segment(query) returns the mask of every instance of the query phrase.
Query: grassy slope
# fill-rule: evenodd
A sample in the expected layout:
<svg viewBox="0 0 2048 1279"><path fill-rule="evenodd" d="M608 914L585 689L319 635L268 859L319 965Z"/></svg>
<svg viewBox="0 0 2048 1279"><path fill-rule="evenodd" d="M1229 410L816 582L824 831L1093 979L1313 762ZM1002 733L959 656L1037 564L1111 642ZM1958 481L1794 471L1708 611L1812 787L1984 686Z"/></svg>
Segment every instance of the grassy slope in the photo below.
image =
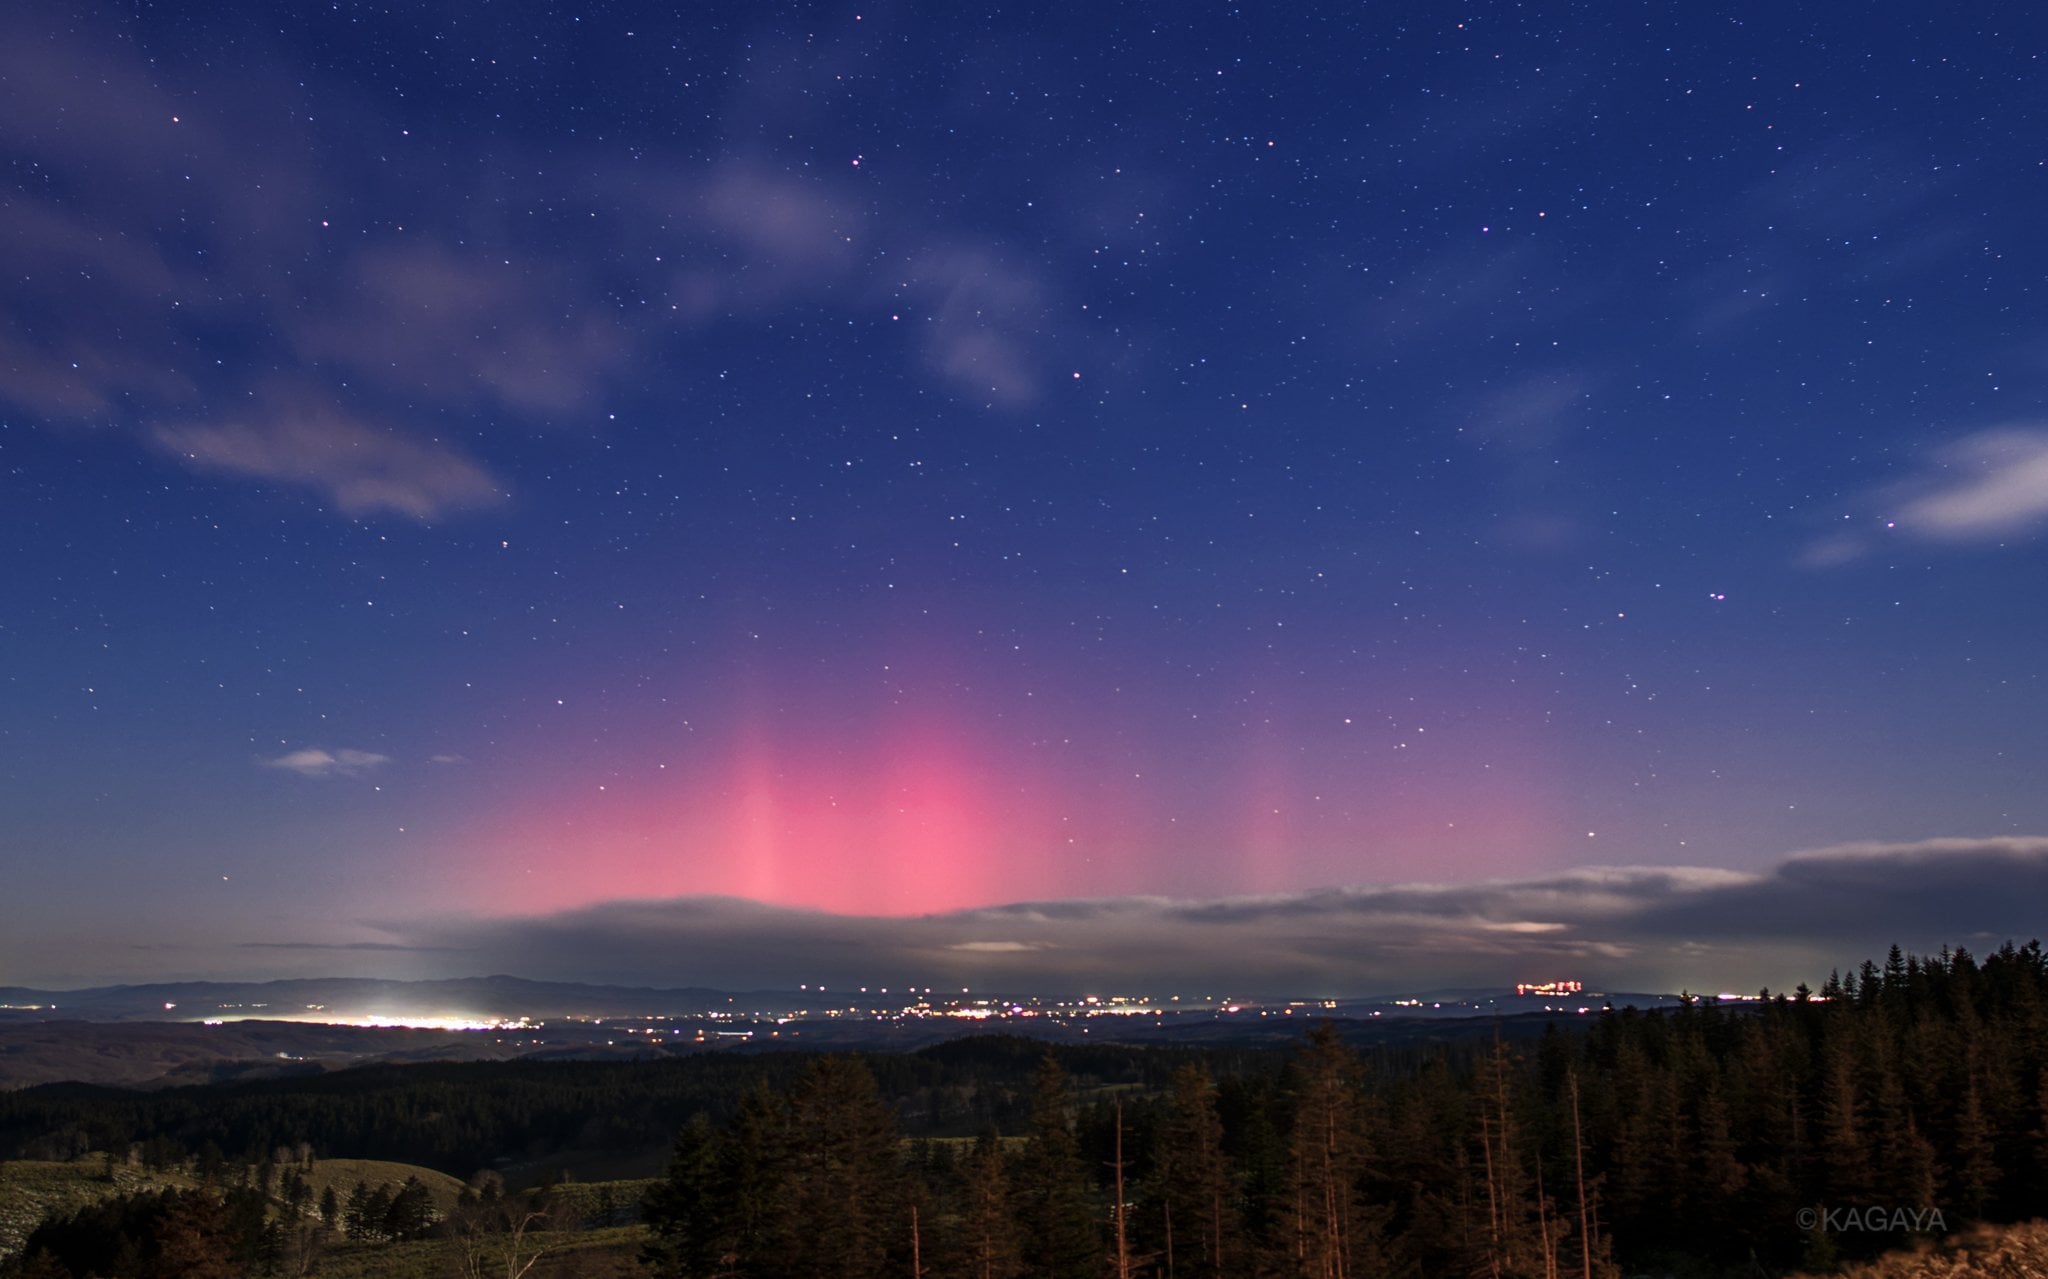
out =
<svg viewBox="0 0 2048 1279"><path fill-rule="evenodd" d="M380 1183L398 1187L410 1177L418 1177L432 1195L436 1209L444 1214L452 1208L463 1188L461 1180L445 1173L409 1164L376 1160L323 1159L315 1161L307 1177L316 1202L322 1192L331 1185L338 1197L344 1200L358 1179L374 1190Z"/></svg>
<svg viewBox="0 0 2048 1279"><path fill-rule="evenodd" d="M113 1183L104 1179L104 1165L96 1160L72 1162L18 1161L0 1162L0 1260L13 1255L40 1221L52 1211L71 1211L115 1194L193 1185L191 1178L174 1172L149 1172L125 1166L115 1168Z"/></svg>
<svg viewBox="0 0 2048 1279"><path fill-rule="evenodd" d="M112 1195L198 1184L186 1174L117 1166L112 1183L106 1180L104 1165L97 1157L73 1162L25 1161L0 1162L0 1262L14 1255L37 1224L52 1211L69 1211ZM603 1209L636 1205L650 1181L570 1182L553 1192L558 1214L571 1229L537 1235L546 1250L531 1279L606 1279L641 1274L635 1261L647 1233L638 1225L584 1231L573 1227ZM393 1244L346 1243L335 1239L324 1250L313 1274L330 1279L439 1279L457 1272L458 1246L451 1240L435 1239ZM430 1169L384 1160L316 1160L307 1178L316 1196L329 1185L344 1199L358 1179L373 1188L381 1184L398 1185L415 1175L427 1186L441 1212L452 1208L463 1187L458 1179Z"/></svg>
<svg viewBox="0 0 2048 1279"><path fill-rule="evenodd" d="M630 1226L596 1231L542 1234L530 1237L544 1249L541 1259L528 1274L530 1279L624 1279L629 1276L645 1277L635 1260L647 1236L644 1227ZM432 1239L389 1245L339 1244L322 1255L313 1272L315 1279L441 1279L459 1272L460 1247L454 1240ZM485 1273L505 1273L504 1261L494 1253L495 1266L488 1266Z"/></svg>
<svg viewBox="0 0 2048 1279"><path fill-rule="evenodd" d="M117 1166L112 1183L104 1179L104 1164L95 1157L73 1162L27 1161L0 1161L0 1261L15 1254L35 1226L51 1212L72 1210L114 1195L173 1187L188 1188L198 1183L180 1172L149 1172L129 1166ZM400 1185L415 1175L428 1187L440 1212L452 1209L463 1183L444 1173L408 1164L369 1160L319 1160L307 1176L316 1198L330 1184L343 1199L358 1179L373 1188L381 1184Z"/></svg>

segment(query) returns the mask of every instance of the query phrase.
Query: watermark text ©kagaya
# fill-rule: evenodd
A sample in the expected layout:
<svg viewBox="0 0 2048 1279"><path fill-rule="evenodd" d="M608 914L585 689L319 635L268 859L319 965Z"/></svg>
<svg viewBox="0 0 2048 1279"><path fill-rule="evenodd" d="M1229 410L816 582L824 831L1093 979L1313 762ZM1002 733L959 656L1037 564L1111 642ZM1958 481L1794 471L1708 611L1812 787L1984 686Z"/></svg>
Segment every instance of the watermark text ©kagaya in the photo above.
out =
<svg viewBox="0 0 2048 1279"><path fill-rule="evenodd" d="M1871 1206L1849 1207L1823 1206L1801 1207L1796 1214L1797 1225L1804 1230L1818 1229L1824 1232L1843 1233L1852 1231L1885 1232L1893 1231L1932 1232L1947 1230L1940 1208L1926 1208Z"/></svg>

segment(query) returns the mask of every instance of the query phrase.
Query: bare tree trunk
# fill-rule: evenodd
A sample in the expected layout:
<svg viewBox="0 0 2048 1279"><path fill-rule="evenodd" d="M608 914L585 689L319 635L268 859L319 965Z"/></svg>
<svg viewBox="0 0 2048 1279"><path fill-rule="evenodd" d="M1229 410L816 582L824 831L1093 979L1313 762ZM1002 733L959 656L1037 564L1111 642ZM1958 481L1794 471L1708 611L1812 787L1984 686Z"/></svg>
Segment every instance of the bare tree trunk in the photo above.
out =
<svg viewBox="0 0 2048 1279"><path fill-rule="evenodd" d="M1126 1210L1124 1184L1124 1162L1122 1158L1122 1135L1121 1102L1120 1096L1115 1102L1115 1159L1114 1163L1116 1204L1115 1217L1118 1279L1130 1279L1130 1271L1126 1232Z"/></svg>
<svg viewBox="0 0 2048 1279"><path fill-rule="evenodd" d="M1169 1198L1163 1202L1165 1239L1165 1255L1167 1279L1174 1279L1174 1263L1171 1203Z"/></svg>
<svg viewBox="0 0 2048 1279"><path fill-rule="evenodd" d="M1501 1194L1501 1216L1503 1251L1510 1267L1519 1266L1519 1239L1526 1218L1522 1218L1512 1143L1513 1126L1507 1090L1507 1063L1499 1027L1495 1025L1494 1071Z"/></svg>
<svg viewBox="0 0 2048 1279"><path fill-rule="evenodd" d="M912 1279L922 1279L923 1271L921 1264L921 1241L917 1205L911 1204L912 1255Z"/></svg>
<svg viewBox="0 0 2048 1279"><path fill-rule="evenodd" d="M1489 1273L1493 1279L1500 1279L1501 1227L1501 1208L1495 1173L1490 1116L1482 1112L1482 1145L1488 1193L1489 1215L1489 1242L1488 1257Z"/></svg>
<svg viewBox="0 0 2048 1279"><path fill-rule="evenodd" d="M1579 1093L1575 1070L1568 1074L1572 1105L1575 1162L1582 1259L1582 1279L1592 1279L1593 1272L1592 1253L1593 1242L1590 1230L1590 1217L1588 1211L1583 1160L1583 1142L1580 1122Z"/></svg>
<svg viewBox="0 0 2048 1279"><path fill-rule="evenodd" d="M1328 1242L1325 1269L1335 1279L1345 1279L1348 1238L1348 1212L1349 1188L1341 1184L1334 1158L1337 1147L1336 1112L1334 1106L1326 1112L1324 1152L1326 1213Z"/></svg>
<svg viewBox="0 0 2048 1279"><path fill-rule="evenodd" d="M1298 1266L1305 1272L1307 1260L1307 1218L1305 1178L1302 1173L1303 1156L1297 1151L1294 1198L1294 1208L1296 1220L1295 1237L1295 1249Z"/></svg>

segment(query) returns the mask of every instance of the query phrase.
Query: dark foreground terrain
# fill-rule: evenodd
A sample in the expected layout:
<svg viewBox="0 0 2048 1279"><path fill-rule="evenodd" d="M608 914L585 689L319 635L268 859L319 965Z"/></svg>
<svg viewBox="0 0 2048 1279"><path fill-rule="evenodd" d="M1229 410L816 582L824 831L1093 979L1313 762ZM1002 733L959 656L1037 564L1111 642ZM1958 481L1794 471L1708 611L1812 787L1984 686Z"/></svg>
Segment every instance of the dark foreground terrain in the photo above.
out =
<svg viewBox="0 0 2048 1279"><path fill-rule="evenodd" d="M663 1275L1011 1276L1728 1274L1824 1273L1905 1249L1871 1274L2030 1274L2036 1235L1971 1236L1914 1258L1949 1235L2048 1213L2048 960L2033 946L1869 963L1818 990L1727 1007L1695 1000L1674 1008L1438 1027L1299 1021L1238 1043L1067 1043L983 1035L897 1052L706 1050L653 1059L395 1063L143 1090L55 1084L0 1093L0 1154L48 1185L71 1178L63 1204L44 1196L15 1261L38 1279L158 1279L182 1248L239 1258L237 1273L458 1273L486 1245L511 1273L543 1238L565 1274L644 1268Z"/></svg>

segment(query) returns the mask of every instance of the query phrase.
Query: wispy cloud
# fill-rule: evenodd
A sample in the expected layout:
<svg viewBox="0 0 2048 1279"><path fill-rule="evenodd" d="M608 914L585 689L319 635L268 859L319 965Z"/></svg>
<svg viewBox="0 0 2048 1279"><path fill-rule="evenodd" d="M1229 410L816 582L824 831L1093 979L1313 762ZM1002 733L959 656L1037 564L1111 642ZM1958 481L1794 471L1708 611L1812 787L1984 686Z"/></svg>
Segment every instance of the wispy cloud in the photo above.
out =
<svg viewBox="0 0 2048 1279"><path fill-rule="evenodd" d="M1042 373L1034 367L1030 334L1046 325L1044 289L1035 274L1007 261L990 246L961 243L935 247L919 256L911 272L912 287L925 301L930 315L925 330L925 353L933 369L965 391L1011 405L1026 403L1038 391Z"/></svg>
<svg viewBox="0 0 2048 1279"><path fill-rule="evenodd" d="M38 167L48 180L18 188L0 203L0 267L10 284L0 312L0 397L56 423L104 425L132 401L160 408L194 399L192 344L185 324L218 322L227 311L261 297L289 298L266 264L304 253L305 212L323 188L295 114L216 111L206 87L149 63L125 40L92 40L75 16L48 5L21 4L0 13L0 148ZM149 210L180 209L180 216L166 221Z"/></svg>
<svg viewBox="0 0 2048 1279"><path fill-rule="evenodd" d="M236 944L238 949L297 951L330 951L386 953L414 953L447 951L447 947L415 946L382 942L249 941Z"/></svg>
<svg viewBox="0 0 2048 1279"><path fill-rule="evenodd" d="M1560 368L1517 380L1504 388L1477 395L1471 400L1464 429L1474 444L1497 445L1520 452L1549 449L1572 428L1574 415L1584 413L1589 396L1599 380L1579 369Z"/></svg>
<svg viewBox="0 0 2048 1279"><path fill-rule="evenodd" d="M953 943L948 948L957 951L996 954L1006 954L1027 953L1045 948L1047 944L1030 942L1003 940L972 940Z"/></svg>
<svg viewBox="0 0 2048 1279"><path fill-rule="evenodd" d="M0 398L58 427L112 427L205 473L310 485L343 515L399 514L423 520L500 501L500 487L479 461L414 425L419 400L452 407L501 406L526 415L558 413L578 403L627 354L597 288L555 256L519 253L516 265L456 249L468 229L445 211L416 207L430 228L350 252L320 212L341 201L337 180L366 132L361 109L342 88L317 124L296 113L216 113L204 76L167 76L117 42L82 40L69 20L47 20L33 8L0 18L0 144L42 163L61 199L26 191L0 203L0 268L10 280L10 306L0 307ZM249 349L232 361L192 358L223 327L249 335ZM289 395L250 377L249 369L298 365ZM331 165L313 166L314 130L329 134ZM252 408L202 414L195 404L253 404ZM181 209L169 223L147 210ZM327 407L346 396L354 413Z"/></svg>
<svg viewBox="0 0 2048 1279"><path fill-rule="evenodd" d="M814 176L797 177L755 160L737 159L671 178L639 192L639 213L661 227L686 229L694 241L679 257L669 288L670 316L688 326L702 326L736 317L754 319L801 300L816 303L856 278L861 254L869 247L870 215L842 188Z"/></svg>
<svg viewBox="0 0 2048 1279"><path fill-rule="evenodd" d="M1860 516L1850 522L1864 531L1881 527L1885 532L1936 544L1969 545L2032 539L2048 531L2048 425L2029 423L1989 429L1959 439L1931 453L1915 474L1868 493L1857 504ZM1875 547L1874 533L1849 530L1833 533L1808 545L1801 560L1810 567L1826 567L1854 560Z"/></svg>
<svg viewBox="0 0 2048 1279"><path fill-rule="evenodd" d="M323 748L309 747L289 752L280 756L259 761L263 767L285 770L307 777L321 778L338 776L354 777L385 766L391 758L382 754L346 748L332 751Z"/></svg>
<svg viewBox="0 0 2048 1279"><path fill-rule="evenodd" d="M800 179L758 163L735 161L720 165L709 174L697 195L697 207L711 229L746 246L771 275L799 278L809 283L824 282L848 269L867 235L867 218L861 209L820 181Z"/></svg>
<svg viewBox="0 0 2048 1279"><path fill-rule="evenodd" d="M595 405L626 368L687 333L825 308L857 321L901 314L904 357L936 381L989 405L1020 406L1041 389L1055 328L1047 322L1050 272L1042 256L951 223L915 194L885 196L869 170L823 171L781 161L771 148L706 164L672 156L651 164L595 141L569 157L518 154L511 140L495 164L469 169L383 115L380 104L274 51L278 85L323 101L319 114L222 112L208 72L188 66L170 77L124 42L88 39L50 5L0 17L0 144L40 165L48 181L0 200L0 274L9 279L10 305L0 306L0 402L54 428L111 430L209 475L307 486L339 514L437 520L502 500L493 467L442 437L421 413L502 418L507 429L604 421ZM841 82L826 53L793 47L743 85L737 126L815 109L805 85ZM508 216L480 170L534 172L531 205L612 233L564 238L548 219ZM295 390L280 396L260 369L288 369ZM235 359L194 358L236 333ZM654 246L645 256L615 251L624 242Z"/></svg>
<svg viewBox="0 0 2048 1279"><path fill-rule="evenodd" d="M62 420L102 420L120 395L143 395L158 401L179 401L193 393L188 378L150 346L161 329L150 320L192 284L169 269L161 253L146 241L25 195L0 202L0 270L9 281L9 305L0 308L0 397L30 412ZM105 319L109 315L123 315L126 341L109 341Z"/></svg>
<svg viewBox="0 0 2048 1279"><path fill-rule="evenodd" d="M380 248L357 255L334 306L293 316L293 342L305 359L338 363L388 389L459 406L488 402L534 414L561 413L586 400L603 376L626 360L630 346L618 326L600 313L562 267L543 261L506 262L421 243Z"/></svg>
<svg viewBox="0 0 2048 1279"><path fill-rule="evenodd" d="M295 402L289 396L272 395L261 415L216 422L165 424L152 428L149 437L156 448L195 469L314 488L339 512L353 516L392 512L430 522L451 512L494 505L506 498L502 486L482 465L457 447L436 439L413 437L370 425L324 405Z"/></svg>
<svg viewBox="0 0 2048 1279"><path fill-rule="evenodd" d="M2034 903L2048 898L2048 837L1853 845L1796 854L1756 874L1696 867L1591 867L1525 880L1356 887L1211 901L1142 897L1021 903L907 919L845 916L718 898L612 902L544 917L383 926L416 944L457 947L489 964L566 977L659 984L676 980L740 987L810 984L945 983L986 989L1191 990L1243 993L1358 994L1564 975L1630 989L1786 987L1899 944L1928 952L1948 943L1983 947L2039 929Z"/></svg>
<svg viewBox="0 0 2048 1279"><path fill-rule="evenodd" d="M1533 553L1554 553L1578 544L1585 535L1584 520L1572 512L1572 500L1557 492L1557 453L1574 431L1583 429L1590 418L1595 394L1605 378L1582 367L1558 366L1473 395L1448 410L1460 441L1487 457L1498 471L1506 504L1492 534L1512 550Z"/></svg>
<svg viewBox="0 0 2048 1279"><path fill-rule="evenodd" d="M1909 498L1900 510L1899 525L1910 533L1940 541L1965 542L2034 535L2048 528L2048 428L2037 427L1993 429L1967 438L1936 455L1937 471L1918 482L1919 493Z"/></svg>
<svg viewBox="0 0 2048 1279"><path fill-rule="evenodd" d="M1964 174L1959 166L1924 163L1916 147L1877 131L1855 130L1823 139L1799 163L1771 167L1769 175L1747 189L1733 192L1718 219L1703 220L1702 232L1718 250L1700 255L1674 295L1693 304L1682 324L1694 337L1733 342L1755 337L1760 331L1798 323L1803 295L1827 279L1881 280L1932 267L1965 251L1970 241L1968 220L1957 215L1956 186ZM1777 233L1762 240L1745 232L1761 222Z"/></svg>

